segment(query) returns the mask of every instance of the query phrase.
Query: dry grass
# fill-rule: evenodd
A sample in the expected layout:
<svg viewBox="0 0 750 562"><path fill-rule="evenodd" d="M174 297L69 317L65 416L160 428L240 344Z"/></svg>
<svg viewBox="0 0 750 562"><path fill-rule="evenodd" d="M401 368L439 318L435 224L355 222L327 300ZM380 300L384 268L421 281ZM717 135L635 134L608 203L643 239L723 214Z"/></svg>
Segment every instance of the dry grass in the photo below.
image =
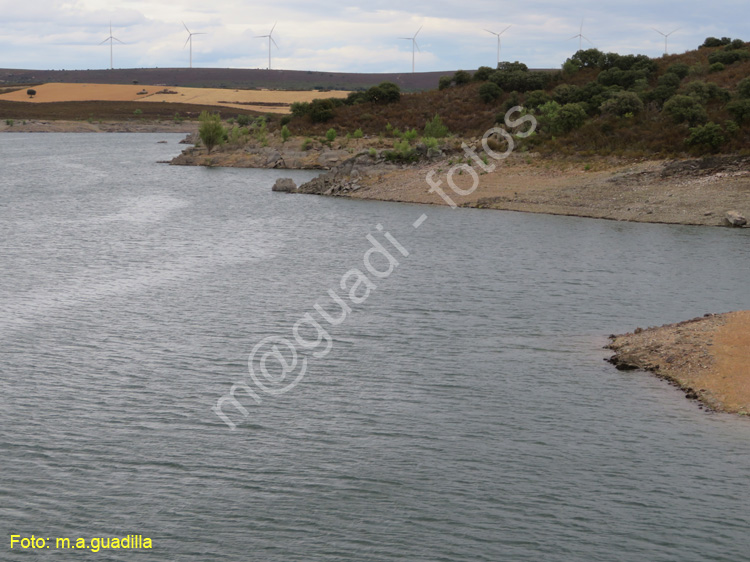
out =
<svg viewBox="0 0 750 562"><path fill-rule="evenodd" d="M314 91L235 90L212 88L190 88L143 85L88 84L48 83L33 87L37 94L33 99L28 96L25 88L0 95L0 101L9 101L39 103L47 103L85 101L150 102L184 103L196 105L215 106L284 114L289 112L290 105L295 102L308 101L321 96L343 98L349 93L345 91L331 91L324 94Z"/></svg>

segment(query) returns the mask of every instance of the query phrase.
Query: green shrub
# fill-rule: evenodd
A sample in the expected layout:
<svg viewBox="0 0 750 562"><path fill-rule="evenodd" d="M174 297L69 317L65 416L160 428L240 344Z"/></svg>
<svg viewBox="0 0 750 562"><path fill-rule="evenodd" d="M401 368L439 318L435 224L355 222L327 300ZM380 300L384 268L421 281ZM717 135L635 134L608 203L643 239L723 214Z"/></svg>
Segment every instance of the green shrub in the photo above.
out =
<svg viewBox="0 0 750 562"><path fill-rule="evenodd" d="M709 73L713 73L722 71L725 69L725 65L720 62L715 62L709 66Z"/></svg>
<svg viewBox="0 0 750 562"><path fill-rule="evenodd" d="M493 68L486 66L480 66L474 73L472 77L473 81L487 81L494 70Z"/></svg>
<svg viewBox="0 0 750 562"><path fill-rule="evenodd" d="M602 104L600 108L602 113L614 115L621 117L627 114L634 115L639 113L643 110L644 105L639 96L633 92L622 91L616 93L609 99Z"/></svg>
<svg viewBox="0 0 750 562"><path fill-rule="evenodd" d="M237 124L241 127L247 127L250 123L250 118L251 117L246 114L238 114L236 118L236 120Z"/></svg>
<svg viewBox="0 0 750 562"><path fill-rule="evenodd" d="M676 74L680 79L684 79L688 75L690 68L687 64L683 63L676 63L671 65L667 68L666 73Z"/></svg>
<svg viewBox="0 0 750 562"><path fill-rule="evenodd" d="M734 39L732 42L725 46L725 50L729 51L730 50L744 49L745 45L744 41L740 39Z"/></svg>
<svg viewBox="0 0 750 562"><path fill-rule="evenodd" d="M369 156L373 157L373 158L377 156L377 152L375 148L371 147L368 151Z"/></svg>
<svg viewBox="0 0 750 562"><path fill-rule="evenodd" d="M725 102L729 100L731 95L728 91L720 87L716 83L710 82L706 83L706 82L697 80L686 84L682 90L682 93L693 96L704 104L711 100L719 100Z"/></svg>
<svg viewBox="0 0 750 562"><path fill-rule="evenodd" d="M332 128L328 129L325 135L326 139L329 143L333 142L336 138L337 134L336 130Z"/></svg>
<svg viewBox="0 0 750 562"><path fill-rule="evenodd" d="M419 135L419 134L416 129L410 129L412 130L407 130L402 134L401 138L409 142L417 139Z"/></svg>
<svg viewBox="0 0 750 562"><path fill-rule="evenodd" d="M750 53L749 51L741 49L727 51L725 50L716 51L712 53L707 57L710 64L719 63L726 65L730 65L736 62L750 58Z"/></svg>
<svg viewBox="0 0 750 562"><path fill-rule="evenodd" d="M479 88L479 96L485 103L489 103L497 100L502 94L502 89L498 85L493 82L484 82Z"/></svg>
<svg viewBox="0 0 750 562"><path fill-rule="evenodd" d="M222 144L227 134L225 129L221 122L220 114L216 113L212 114L204 110L199 117L199 138L206 147L209 155L214 147Z"/></svg>
<svg viewBox="0 0 750 562"><path fill-rule="evenodd" d="M720 39L713 37L707 37L701 47L720 47L729 44L730 42L729 38Z"/></svg>
<svg viewBox="0 0 750 562"><path fill-rule="evenodd" d="M443 76L439 78L438 86L439 90L443 90L448 88L452 85L453 81L453 78L449 76Z"/></svg>
<svg viewBox="0 0 750 562"><path fill-rule="evenodd" d="M742 99L733 101L727 104L726 108L738 124L742 124L746 122L750 122L750 99Z"/></svg>
<svg viewBox="0 0 750 562"><path fill-rule="evenodd" d="M551 95L553 100L562 105L569 103L575 103L583 100L583 96L582 90L579 86L568 84L560 84L553 89Z"/></svg>
<svg viewBox="0 0 750 562"><path fill-rule="evenodd" d="M708 148L714 151L718 150L726 141L721 126L712 122L706 123L708 124L690 128L690 135L685 141L688 145Z"/></svg>
<svg viewBox="0 0 750 562"><path fill-rule="evenodd" d="M419 158L419 154L412 148L407 140L402 140L400 141L395 141L394 144L393 150L385 152L385 157L387 161L405 163L417 161Z"/></svg>
<svg viewBox="0 0 750 562"><path fill-rule="evenodd" d="M143 113L141 109L135 109L133 112L134 115L139 116Z"/></svg>
<svg viewBox="0 0 750 562"><path fill-rule="evenodd" d="M588 117L585 109L581 103L570 103L562 106L553 127L564 133L573 130L582 126Z"/></svg>
<svg viewBox="0 0 750 562"><path fill-rule="evenodd" d="M286 124L284 124L281 129L281 135L283 144L284 142L285 144L291 135L291 132Z"/></svg>
<svg viewBox="0 0 750 562"><path fill-rule="evenodd" d="M424 137L423 136L422 141L428 149L438 149L439 147L439 143L437 139L432 137Z"/></svg>
<svg viewBox="0 0 750 562"><path fill-rule="evenodd" d="M183 122L183 118L181 116L179 112L176 112L173 117L173 119L174 123L178 124Z"/></svg>
<svg viewBox="0 0 750 562"><path fill-rule="evenodd" d="M333 118L335 106L335 102L331 99L315 99L310 104L308 114L313 123L320 123L328 121Z"/></svg>
<svg viewBox="0 0 750 562"><path fill-rule="evenodd" d="M737 87L738 94L740 98L750 98L750 77L742 79L738 84Z"/></svg>
<svg viewBox="0 0 750 562"><path fill-rule="evenodd" d="M308 114L310 110L311 102L293 102L290 107L291 112L293 116L298 117L302 117Z"/></svg>
<svg viewBox="0 0 750 562"><path fill-rule="evenodd" d="M355 130L352 136L356 139L360 139L363 138L364 134L362 129L360 128L359 128Z"/></svg>
<svg viewBox="0 0 750 562"><path fill-rule="evenodd" d="M424 128L424 136L429 137L438 138L445 138L449 133L448 128L443 124L442 120L437 113L433 118L433 119L427 122Z"/></svg>
<svg viewBox="0 0 750 562"><path fill-rule="evenodd" d="M284 115L280 120L280 124L282 127L289 124L291 122L292 118L292 116L290 115Z"/></svg>
<svg viewBox="0 0 750 562"><path fill-rule="evenodd" d="M453 82L457 85L462 85L467 84L471 81L472 77L470 73L464 70L459 70L454 73Z"/></svg>
<svg viewBox="0 0 750 562"><path fill-rule="evenodd" d="M549 95L543 90L534 90L527 95L524 102L524 106L530 108L535 108L542 105L547 102L551 99Z"/></svg>
<svg viewBox="0 0 750 562"><path fill-rule="evenodd" d="M694 126L699 123L703 123L707 121L708 117L705 109L698 99L692 96L684 95L676 95L669 100L664 104L663 111L672 117L675 123L687 122L689 125Z"/></svg>
<svg viewBox="0 0 750 562"><path fill-rule="evenodd" d="M6 125L10 127L14 126L14 120L12 119L6 119L5 121Z"/></svg>
<svg viewBox="0 0 750 562"><path fill-rule="evenodd" d="M301 146L302 151L306 151L310 149L312 144L312 140L310 138L306 138L303 142Z"/></svg>

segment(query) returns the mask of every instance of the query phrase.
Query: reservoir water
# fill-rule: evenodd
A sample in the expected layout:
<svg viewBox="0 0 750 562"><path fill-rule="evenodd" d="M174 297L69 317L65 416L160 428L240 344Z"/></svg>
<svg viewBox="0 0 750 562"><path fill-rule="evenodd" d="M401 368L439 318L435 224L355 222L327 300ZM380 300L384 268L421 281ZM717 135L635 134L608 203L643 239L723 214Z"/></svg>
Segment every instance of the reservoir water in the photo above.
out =
<svg viewBox="0 0 750 562"><path fill-rule="evenodd" d="M750 420L704 411L671 386L645 373L620 373L604 361L606 335L750 306L750 231L642 224L272 193L270 187L278 177L312 178L313 172L175 167L156 163L178 154L180 136L161 134L0 134L0 463L0 559L72 559L182 561L250 560L267 561L659 561L750 560ZM263 392L248 374L248 357L256 345L271 337L293 340L293 326L308 313L330 334L330 350L296 348L307 369L298 384L284 393ZM151 550L102 550L97 553L9 549L13 535L76 538L142 536L153 540ZM313 305L337 312L328 291L344 297L341 278L355 268L370 278L369 292L336 327L325 323ZM229 404L225 409L234 431L211 410L238 380L251 385L259 400L236 393L248 416ZM398 266L371 252L371 263L384 277L369 274L363 259L375 239L391 252ZM316 334L308 325L297 332L309 343ZM409 254L399 253L385 231Z"/></svg>

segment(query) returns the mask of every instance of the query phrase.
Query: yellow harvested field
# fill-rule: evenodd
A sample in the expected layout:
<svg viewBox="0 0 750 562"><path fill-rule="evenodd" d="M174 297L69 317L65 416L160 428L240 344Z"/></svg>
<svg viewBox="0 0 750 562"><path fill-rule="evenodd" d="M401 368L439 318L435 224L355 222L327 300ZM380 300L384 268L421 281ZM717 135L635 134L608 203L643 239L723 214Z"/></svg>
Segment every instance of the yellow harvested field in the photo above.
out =
<svg viewBox="0 0 750 562"><path fill-rule="evenodd" d="M76 101L125 101L185 103L246 109L272 113L289 113L290 105L295 102L309 102L316 98L345 98L349 91L289 91L175 87L146 85L79 84L67 83L46 83L32 88L38 93L31 99L26 93L26 88L1 95L0 100L33 102L38 103Z"/></svg>

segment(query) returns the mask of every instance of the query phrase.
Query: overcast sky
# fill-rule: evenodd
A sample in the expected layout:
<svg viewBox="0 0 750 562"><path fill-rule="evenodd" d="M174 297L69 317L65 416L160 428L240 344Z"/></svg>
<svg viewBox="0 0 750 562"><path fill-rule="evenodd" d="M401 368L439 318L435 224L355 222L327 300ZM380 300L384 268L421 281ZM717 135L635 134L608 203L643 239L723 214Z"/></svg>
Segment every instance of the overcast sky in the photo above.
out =
<svg viewBox="0 0 750 562"><path fill-rule="evenodd" d="M708 36L728 36L750 40L750 0L706 1L589 0L562 2L527 0L520 2L473 0L465 3L454 0L411 1L375 0L360 4L323 0L316 2L297 0L264 3L235 0L136 0L124 1L84 0L0 0L0 68L59 69L96 69L109 67L109 45L100 43L108 37L110 19L114 36L125 44L114 44L114 67L188 67L187 35L182 20L193 31L206 33L193 38L193 67L267 68L268 41L254 36L267 34L276 21L272 68L352 72L406 72L411 70L411 42L398 38L411 36L423 25L417 39L421 52L416 53L416 71L472 69L482 65L495 66L497 39L483 29L499 31L512 24L502 37L502 60L519 60L533 67L558 68L578 47L577 35L583 17L584 46L622 53L641 53L656 57L664 52L664 38L649 28L654 27L666 33L681 28L669 37L669 52L681 52L695 48Z"/></svg>

